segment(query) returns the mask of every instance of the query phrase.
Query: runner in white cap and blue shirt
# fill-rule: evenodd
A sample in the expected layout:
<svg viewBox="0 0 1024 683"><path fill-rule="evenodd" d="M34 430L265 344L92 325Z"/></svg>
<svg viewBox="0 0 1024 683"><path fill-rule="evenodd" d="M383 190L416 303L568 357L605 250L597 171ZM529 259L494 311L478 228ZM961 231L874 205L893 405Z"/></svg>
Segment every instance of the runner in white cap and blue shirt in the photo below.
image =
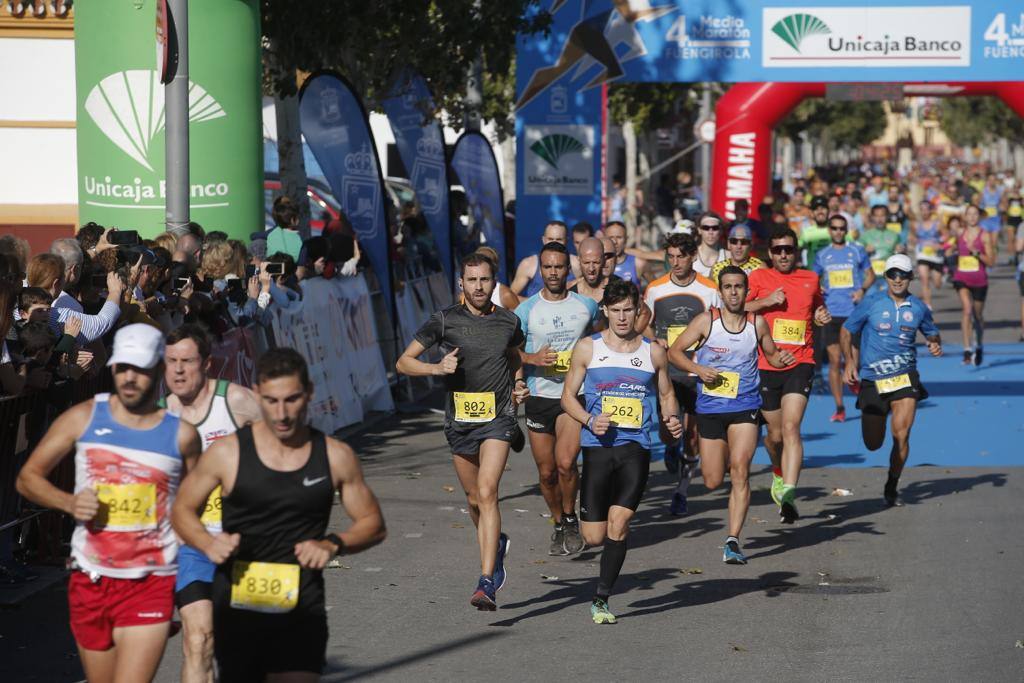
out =
<svg viewBox="0 0 1024 683"><path fill-rule="evenodd" d="M920 299L909 293L909 285L913 277L913 265L909 257L902 253L887 258L883 273L888 288L886 292L866 299L848 317L841 331L840 342L848 361L845 370L845 381L852 386L859 383L860 389L857 405L861 412L862 435L865 446L872 451L879 449L885 440L887 419L890 414L893 439L888 477L884 490L885 501L889 506L897 505L897 487L899 478L909 456L909 438L916 412L917 403L928 396L917 372L915 343L918 331L926 338L929 352L934 356L942 355L941 339L930 310ZM853 346L852 337L860 333L860 348Z"/></svg>

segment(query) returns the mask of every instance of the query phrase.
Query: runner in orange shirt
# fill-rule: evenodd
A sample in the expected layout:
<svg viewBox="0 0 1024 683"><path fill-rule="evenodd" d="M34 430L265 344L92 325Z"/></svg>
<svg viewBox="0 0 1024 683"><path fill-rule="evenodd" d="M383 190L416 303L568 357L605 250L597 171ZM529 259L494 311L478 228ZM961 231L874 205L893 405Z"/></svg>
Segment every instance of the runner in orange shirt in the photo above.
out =
<svg viewBox="0 0 1024 683"><path fill-rule="evenodd" d="M800 429L812 383L814 371L813 325L822 326L832 319L824 305L818 277L813 271L796 268L798 256L796 233L788 227L781 227L771 234L768 248L773 268L758 269L750 273L746 312L762 314L771 330L773 340L779 348L790 353L797 360L794 364L780 370L770 365L761 351L759 358L762 399L761 411L768 428L764 442L773 464L772 498L780 507L782 523L793 523L799 516L795 507L795 490L802 465L803 451Z"/></svg>

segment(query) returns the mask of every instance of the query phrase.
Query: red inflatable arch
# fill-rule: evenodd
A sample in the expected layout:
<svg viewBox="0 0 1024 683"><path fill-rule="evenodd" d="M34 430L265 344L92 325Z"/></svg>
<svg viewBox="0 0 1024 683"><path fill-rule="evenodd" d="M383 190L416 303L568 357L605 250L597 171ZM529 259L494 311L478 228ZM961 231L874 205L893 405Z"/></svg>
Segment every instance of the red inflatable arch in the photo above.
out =
<svg viewBox="0 0 1024 683"><path fill-rule="evenodd" d="M774 126L805 98L825 97L826 83L770 83L740 83L731 87L716 105L717 128L714 146L710 204L712 209L732 219L735 200L746 198L754 215L761 200L771 190L771 140ZM939 84L907 84L914 86L912 94L928 96L998 96L1020 116L1024 117L1024 82L964 82Z"/></svg>

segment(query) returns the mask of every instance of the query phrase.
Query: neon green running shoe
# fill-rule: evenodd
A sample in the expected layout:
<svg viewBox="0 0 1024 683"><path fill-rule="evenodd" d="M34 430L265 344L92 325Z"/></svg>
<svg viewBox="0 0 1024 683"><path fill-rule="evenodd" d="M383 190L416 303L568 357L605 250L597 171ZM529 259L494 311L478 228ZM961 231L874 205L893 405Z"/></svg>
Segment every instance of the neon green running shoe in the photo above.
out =
<svg viewBox="0 0 1024 683"><path fill-rule="evenodd" d="M782 495L784 484L783 477L773 474L772 483L770 489L770 494L772 499L776 505L781 507L782 501Z"/></svg>
<svg viewBox="0 0 1024 683"><path fill-rule="evenodd" d="M791 524L800 518L795 506L795 493L796 487L791 485L784 485L781 496L780 513L780 522L787 524Z"/></svg>
<svg viewBox="0 0 1024 683"><path fill-rule="evenodd" d="M616 624L616 618L609 610L606 602L598 598L594 598L591 605L591 612L592 618L595 624Z"/></svg>

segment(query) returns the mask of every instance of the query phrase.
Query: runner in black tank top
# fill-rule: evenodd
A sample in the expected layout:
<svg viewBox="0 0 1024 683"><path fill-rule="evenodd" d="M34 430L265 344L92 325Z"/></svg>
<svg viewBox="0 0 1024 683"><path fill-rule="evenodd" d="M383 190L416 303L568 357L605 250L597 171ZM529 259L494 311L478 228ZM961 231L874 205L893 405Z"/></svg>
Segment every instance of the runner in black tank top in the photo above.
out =
<svg viewBox="0 0 1024 683"><path fill-rule="evenodd" d="M264 680L268 674L287 674L286 680L316 680L323 668L328 635L322 571L333 554L358 552L383 540L385 532L377 501L363 480L357 457L347 445L306 426L306 409L313 392L304 359L293 349L274 349L258 360L255 374L262 419L213 444L183 483L173 512L175 531L217 565L213 588L215 653L222 683ZM223 532L213 535L202 525L197 512L215 487L222 486ZM341 534L327 533L335 490L354 524Z"/></svg>

